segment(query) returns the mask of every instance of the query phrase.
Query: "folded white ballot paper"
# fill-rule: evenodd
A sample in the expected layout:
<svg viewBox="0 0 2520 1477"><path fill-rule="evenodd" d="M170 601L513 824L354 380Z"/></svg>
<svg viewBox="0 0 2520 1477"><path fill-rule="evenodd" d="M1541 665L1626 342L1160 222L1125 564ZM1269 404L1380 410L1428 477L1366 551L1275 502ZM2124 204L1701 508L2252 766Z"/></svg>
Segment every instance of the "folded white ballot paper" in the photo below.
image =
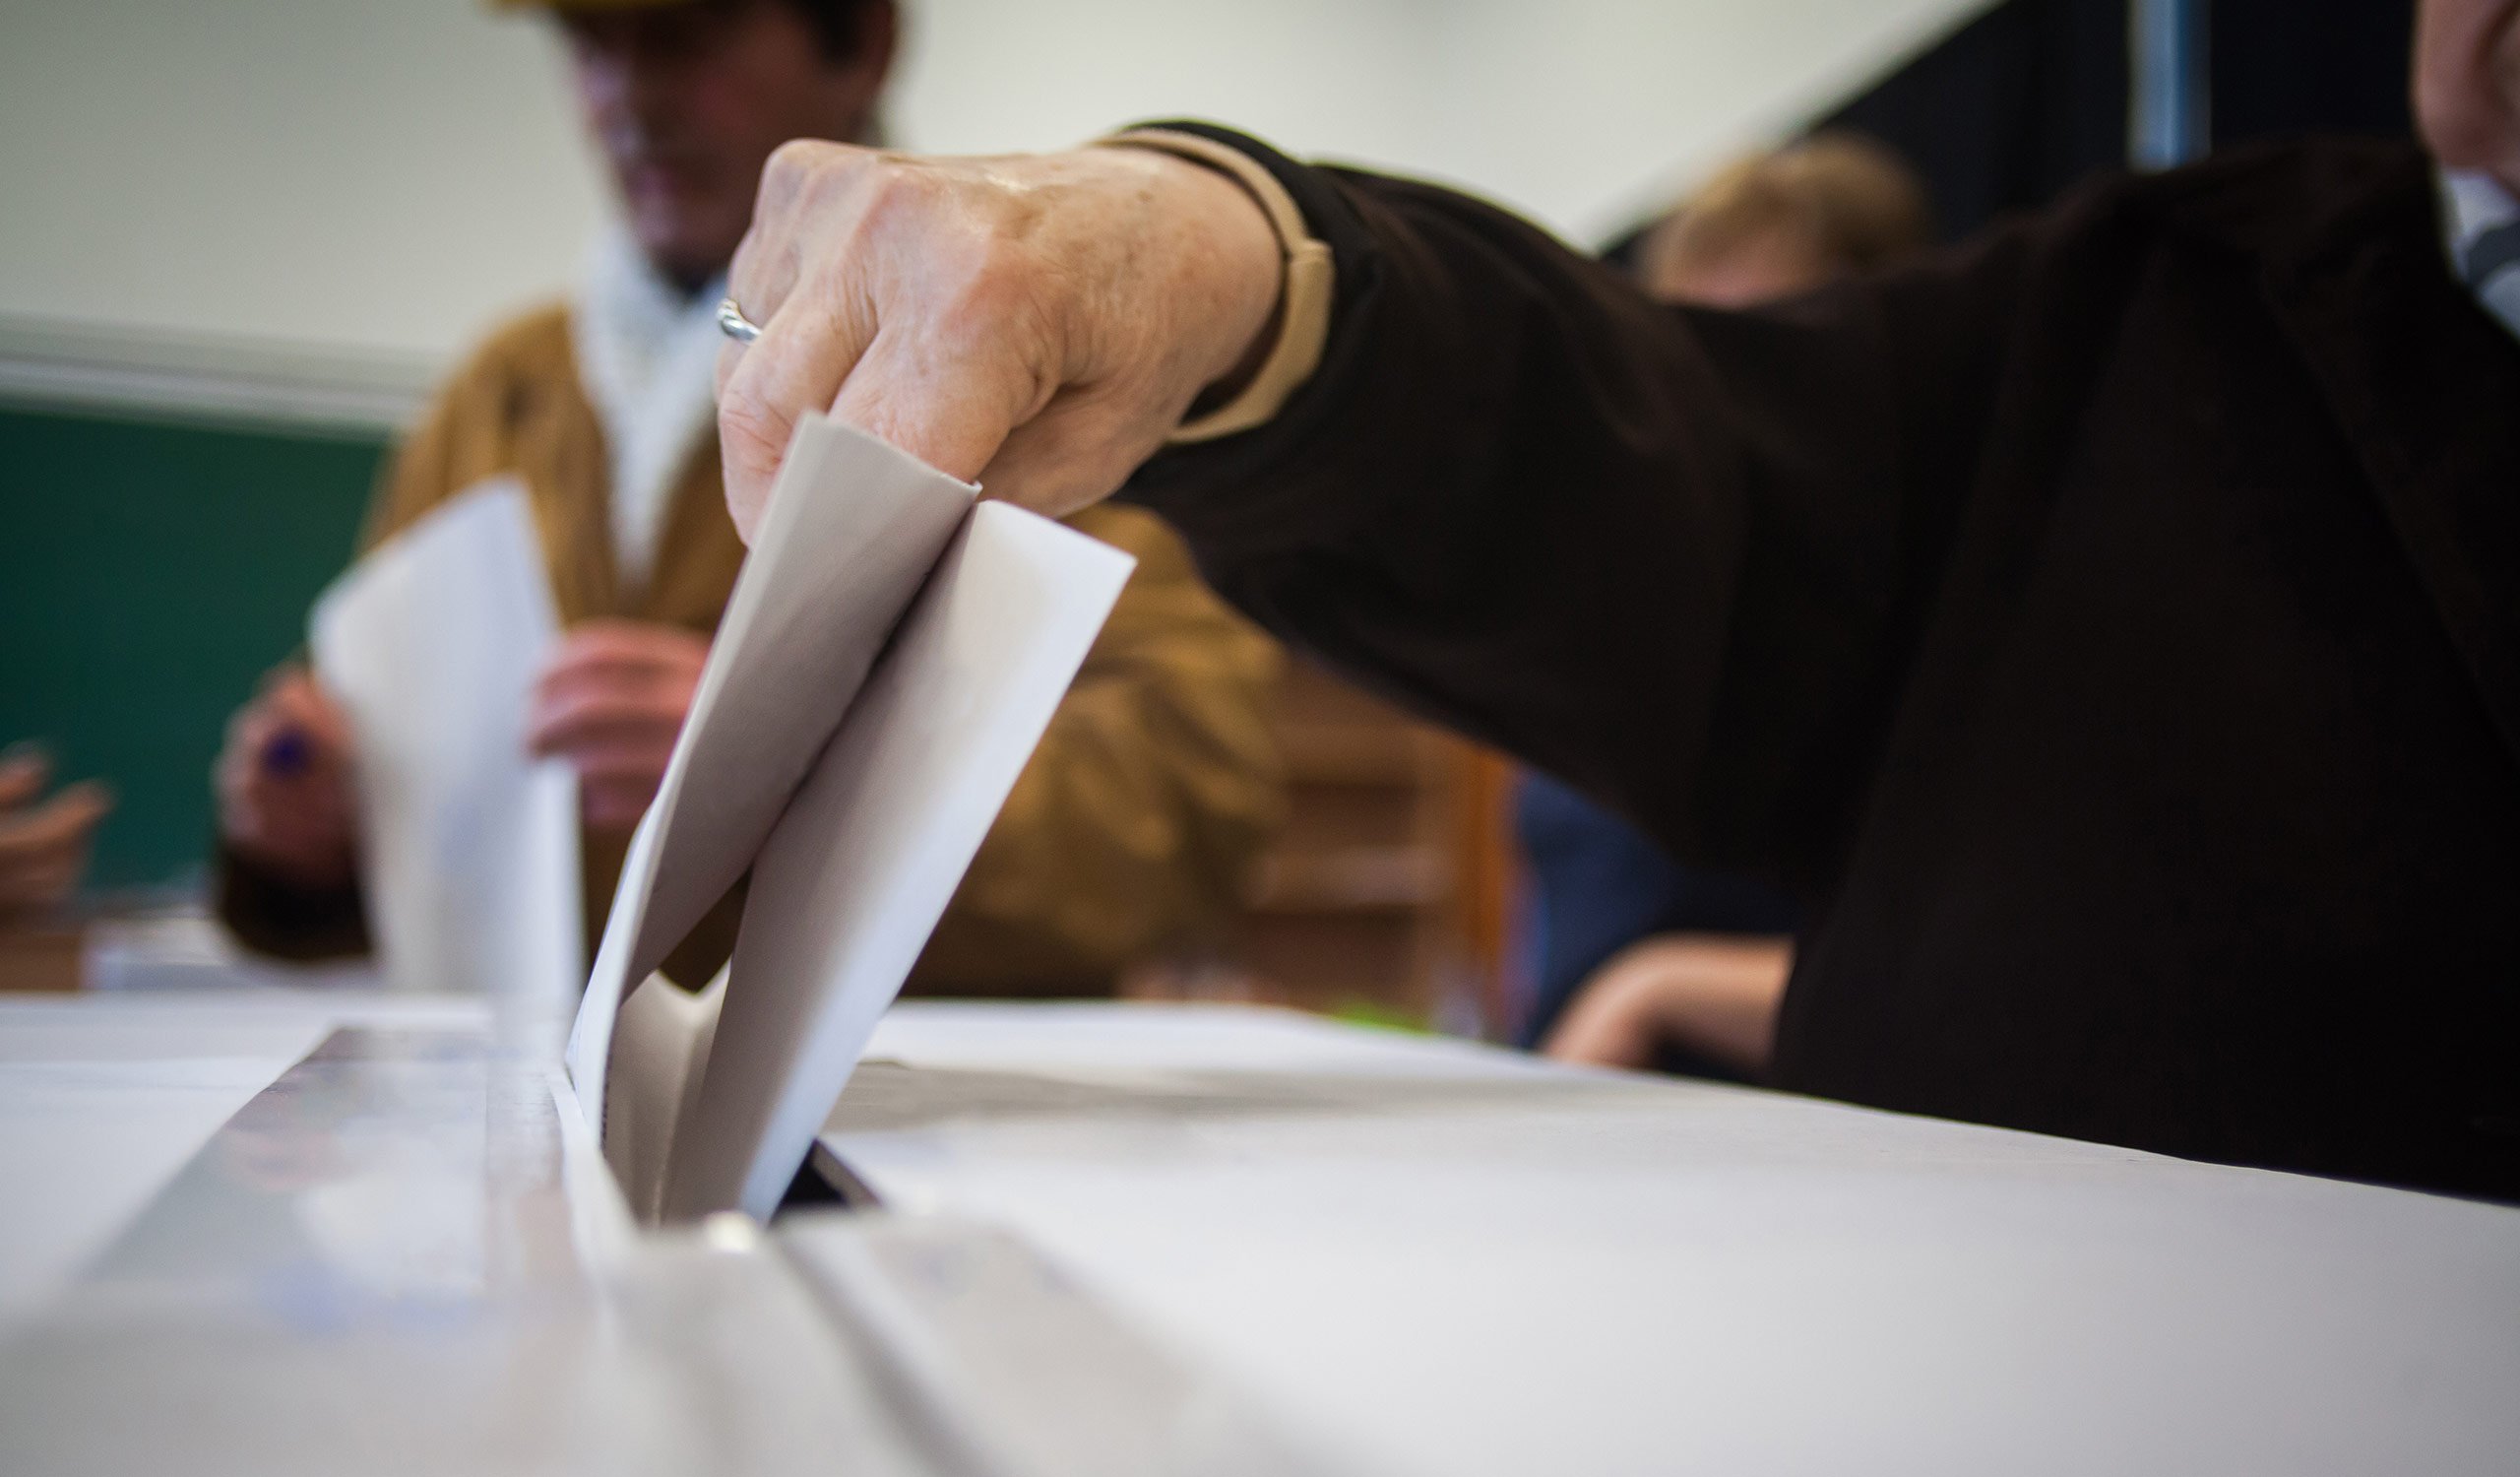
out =
<svg viewBox="0 0 2520 1477"><path fill-rule="evenodd" d="M554 1024L563 1019L585 968L576 784L566 763L530 756L525 739L534 685L558 637L539 544L522 486L496 478L450 499L361 558L320 597L310 616L310 642L318 680L343 707L351 728L365 901L383 975L398 990L481 993Z"/></svg>
<svg viewBox="0 0 2520 1477"><path fill-rule="evenodd" d="M1050 521L998 502L851 428L811 417L797 428L659 793L634 839L568 1050L568 1072L634 1210L648 1220L679 1220L729 1208L767 1219L802 1163L880 1016L898 993L1134 567L1131 557ZM697 921L748 870L750 882L733 957L722 979L695 997L653 972Z"/></svg>

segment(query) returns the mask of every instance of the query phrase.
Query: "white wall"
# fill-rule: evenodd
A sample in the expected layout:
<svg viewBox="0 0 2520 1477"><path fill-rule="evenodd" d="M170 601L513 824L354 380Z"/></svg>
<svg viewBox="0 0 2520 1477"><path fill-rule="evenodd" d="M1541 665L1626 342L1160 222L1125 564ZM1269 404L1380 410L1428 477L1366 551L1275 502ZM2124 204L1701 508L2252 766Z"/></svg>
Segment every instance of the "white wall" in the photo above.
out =
<svg viewBox="0 0 2520 1477"><path fill-rule="evenodd" d="M51 324L50 342L260 344L429 372L491 320L564 282L601 202L563 98L556 48L538 23L489 14L476 0L0 0L0 327ZM1187 113L1233 121L1304 154L1335 154L1474 184L1579 237L1606 229L1721 157L1844 96L1974 9L1970 0L905 0L912 31L890 116L899 143L954 151L1056 146L1137 117Z"/></svg>

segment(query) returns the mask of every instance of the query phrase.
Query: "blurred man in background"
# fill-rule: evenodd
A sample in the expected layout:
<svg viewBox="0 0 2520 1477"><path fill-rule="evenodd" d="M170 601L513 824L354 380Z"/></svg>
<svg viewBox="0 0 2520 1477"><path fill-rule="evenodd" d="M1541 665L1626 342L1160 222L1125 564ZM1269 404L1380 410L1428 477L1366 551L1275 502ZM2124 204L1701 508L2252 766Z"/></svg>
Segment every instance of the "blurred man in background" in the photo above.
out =
<svg viewBox="0 0 2520 1477"><path fill-rule="evenodd" d="M624 225L599 240L574 297L503 327L457 373L400 451L369 523L372 545L490 475L512 474L528 485L566 635L538 689L531 745L568 760L580 774L589 928L599 931L630 834L656 792L742 556L720 480L712 388L724 271L749 223L764 161L791 137L871 142L898 26L889 0L553 0L585 119L617 187ZM1236 900L1244 872L1279 806L1278 760L1264 721L1276 650L1200 586L1178 542L1147 513L1112 508L1079 515L1073 525L1137 556L1137 571L912 979L914 991L1098 993L1129 962L1200 932ZM284 669L235 720L216 774L222 835L221 914L244 942L275 954L311 957L363 951L368 944L356 873L351 746L344 717L303 670ZM696 987L728 953L741 899L730 895L666 965L669 976Z"/></svg>
<svg viewBox="0 0 2520 1477"><path fill-rule="evenodd" d="M1534 773L1517 796L1517 823L1536 884L1535 998L1523 1035L1559 1060L1751 1080L1764 1076L1792 959L1796 908L1780 890L1751 879L1680 867L1638 829L1553 778ZM1644 235L1634 262L1648 292L1668 303L1737 309L1811 290L1840 278L1884 268L1929 244L1935 231L1922 181L1894 153L1855 134L1823 134L1732 163Z"/></svg>

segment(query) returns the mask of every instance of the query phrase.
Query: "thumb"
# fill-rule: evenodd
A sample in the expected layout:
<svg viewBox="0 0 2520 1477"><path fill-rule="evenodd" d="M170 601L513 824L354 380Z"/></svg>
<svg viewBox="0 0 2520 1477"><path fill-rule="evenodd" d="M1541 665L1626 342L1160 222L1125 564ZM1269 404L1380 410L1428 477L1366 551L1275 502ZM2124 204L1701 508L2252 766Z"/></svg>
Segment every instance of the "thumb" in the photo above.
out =
<svg viewBox="0 0 2520 1477"><path fill-rule="evenodd" d="M31 742L22 742L0 751L0 810L25 804L38 796L49 778L51 763L48 755L41 746Z"/></svg>
<svg viewBox="0 0 2520 1477"><path fill-rule="evenodd" d="M1062 393L1041 415L1013 430L979 477L985 494L1051 517L1064 517L1110 495L1161 446L1166 427L1146 414L1141 400L1103 388Z"/></svg>

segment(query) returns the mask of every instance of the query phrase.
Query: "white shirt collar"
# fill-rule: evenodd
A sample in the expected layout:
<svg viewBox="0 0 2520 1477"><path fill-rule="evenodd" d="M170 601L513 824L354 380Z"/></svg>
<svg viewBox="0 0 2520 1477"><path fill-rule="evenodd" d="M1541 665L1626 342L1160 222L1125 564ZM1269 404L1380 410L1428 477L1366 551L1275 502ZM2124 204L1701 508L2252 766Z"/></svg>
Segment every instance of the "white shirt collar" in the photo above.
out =
<svg viewBox="0 0 2520 1477"><path fill-rule="evenodd" d="M626 591L643 589L652 574L671 493L715 418L714 375L722 335L715 318L724 279L688 296L651 266L626 227L616 222L592 243L572 298L569 320L580 379L603 431L609 482L605 493L618 569Z"/></svg>
<svg viewBox="0 0 2520 1477"><path fill-rule="evenodd" d="M2516 335L2520 335L2520 204L2494 176L2482 170L2444 170L2440 173L2445 241L2455 273L2471 289L2487 311Z"/></svg>

